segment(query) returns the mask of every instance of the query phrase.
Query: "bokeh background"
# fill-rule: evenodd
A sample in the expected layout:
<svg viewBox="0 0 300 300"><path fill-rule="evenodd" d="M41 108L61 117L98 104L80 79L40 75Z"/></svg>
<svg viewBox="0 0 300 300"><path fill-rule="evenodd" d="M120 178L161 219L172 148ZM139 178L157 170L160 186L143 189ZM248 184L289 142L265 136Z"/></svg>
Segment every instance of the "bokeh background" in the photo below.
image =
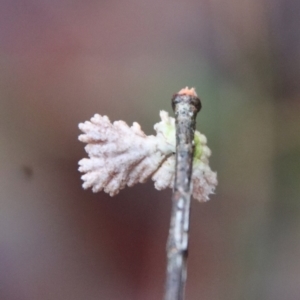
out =
<svg viewBox="0 0 300 300"><path fill-rule="evenodd" d="M188 277L186 300L299 299L300 289L300 20L300 2L296 0L232 0L142 1L26 0L0 0L0 300L7 300L128 300L162 300L165 277L165 245L168 233L171 203L171 191L156 192L152 182L125 189L115 198L82 190L77 161L85 156L84 147L77 139L79 132L77 124L88 119L95 113L109 116L111 120L138 121L147 134L153 134L153 124L159 120L159 110L164 109L172 113L170 102L172 94L186 86L195 86L202 100L203 108L197 119L197 126L207 137L212 152L211 167L218 172L219 187L209 203L201 204L194 201L192 207Z"/></svg>

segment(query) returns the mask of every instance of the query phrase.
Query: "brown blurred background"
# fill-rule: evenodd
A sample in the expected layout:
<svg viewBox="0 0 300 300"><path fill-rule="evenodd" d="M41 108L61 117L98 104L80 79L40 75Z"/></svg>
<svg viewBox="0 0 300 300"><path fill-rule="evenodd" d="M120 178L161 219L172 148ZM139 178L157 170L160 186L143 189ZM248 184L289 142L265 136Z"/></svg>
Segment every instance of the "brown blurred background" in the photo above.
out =
<svg viewBox="0 0 300 300"><path fill-rule="evenodd" d="M238 300L242 299L287 300L300 299L300 33L300 2L296 0L236 0L138 1L0 0L0 291L0 300L162 300L165 275L165 247L168 231L171 203L171 191L157 192L152 182L123 190L118 196L112 198L105 194L82 190L76 162L85 155L84 145L78 142L78 123L87 120L95 113L107 115L113 120L138 121L147 134L153 134L153 124L159 120L159 110L163 109L172 112L170 103L171 95L187 85L196 87L204 108L198 116L197 128L207 135L212 154L211 167L218 172L219 185L210 202L203 204L193 201L187 291L186 300Z"/></svg>

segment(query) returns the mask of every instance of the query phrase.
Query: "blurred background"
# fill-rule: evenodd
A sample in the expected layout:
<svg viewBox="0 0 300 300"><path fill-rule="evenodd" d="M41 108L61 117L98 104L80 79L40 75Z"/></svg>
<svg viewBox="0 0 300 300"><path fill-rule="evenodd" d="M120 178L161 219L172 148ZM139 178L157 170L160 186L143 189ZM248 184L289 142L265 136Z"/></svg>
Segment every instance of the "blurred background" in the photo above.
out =
<svg viewBox="0 0 300 300"><path fill-rule="evenodd" d="M95 113L106 115L112 120L137 121L147 134L154 134L153 125L159 120L159 109L171 111L170 97L185 86L195 87L204 105L197 119L197 128L206 135L212 152L211 167L218 172L219 186L209 202L202 205L193 200L186 300L236 300L240 299L289 300L299 299L300 291L300 67L300 2L296 0L238 0L137 1L0 0L0 300L99 300L162 300L165 277L165 245L168 233L171 203L171 190L157 192L151 182L122 190L114 199L103 193L94 194L89 190L83 191L77 165L78 160L85 156L84 147L78 140L78 123L87 120Z"/></svg>

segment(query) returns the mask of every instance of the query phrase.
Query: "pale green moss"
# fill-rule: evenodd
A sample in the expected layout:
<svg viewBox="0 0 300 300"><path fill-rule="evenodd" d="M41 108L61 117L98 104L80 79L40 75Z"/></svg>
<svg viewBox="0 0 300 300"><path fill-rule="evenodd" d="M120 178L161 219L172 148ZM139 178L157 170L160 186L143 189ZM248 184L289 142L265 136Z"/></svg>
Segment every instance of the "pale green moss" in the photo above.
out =
<svg viewBox="0 0 300 300"><path fill-rule="evenodd" d="M203 149L200 139L200 133L197 131L196 130L194 137L194 146L195 144L194 153L194 160L199 159L200 159L203 153Z"/></svg>

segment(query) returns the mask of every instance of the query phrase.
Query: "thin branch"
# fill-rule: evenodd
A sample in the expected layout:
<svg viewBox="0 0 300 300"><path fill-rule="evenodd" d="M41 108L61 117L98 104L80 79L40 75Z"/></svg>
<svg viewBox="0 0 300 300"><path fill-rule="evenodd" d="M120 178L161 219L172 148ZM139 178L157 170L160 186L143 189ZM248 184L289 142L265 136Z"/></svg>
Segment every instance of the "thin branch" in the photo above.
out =
<svg viewBox="0 0 300 300"><path fill-rule="evenodd" d="M167 249L167 275L164 300L184 300L184 290L187 276L186 265L188 250L189 220L190 216L190 204L192 191L191 186L191 179L193 158L194 146L194 136L196 121L196 116L201 108L201 103L194 90L185 88L173 96L172 101L172 106L175 113L176 127L176 162L175 183L172 198L172 206L171 219Z"/></svg>

